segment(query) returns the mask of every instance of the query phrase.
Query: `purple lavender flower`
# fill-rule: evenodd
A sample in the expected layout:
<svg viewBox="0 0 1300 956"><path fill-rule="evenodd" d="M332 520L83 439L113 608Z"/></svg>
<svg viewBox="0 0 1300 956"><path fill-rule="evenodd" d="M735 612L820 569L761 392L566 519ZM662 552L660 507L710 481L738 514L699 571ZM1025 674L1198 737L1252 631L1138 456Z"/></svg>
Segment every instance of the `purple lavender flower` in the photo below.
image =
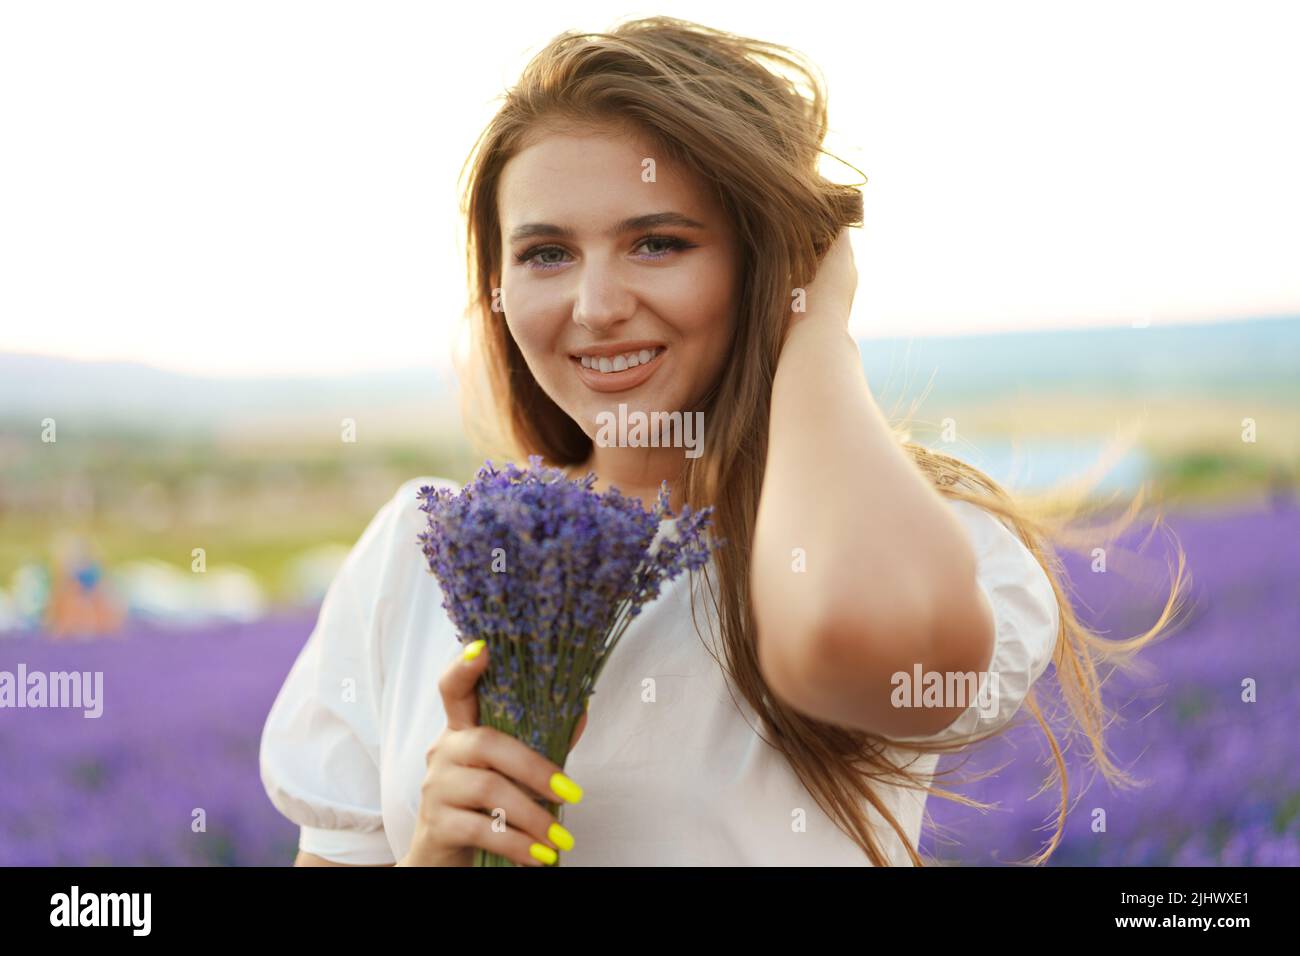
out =
<svg viewBox="0 0 1300 956"><path fill-rule="evenodd" d="M463 644L480 639L488 641L489 664L478 685L481 723L512 734L563 767L571 738L602 668L627 627L667 581L704 566L714 545L707 534L713 507L693 512L688 504L676 518L669 510L668 482L663 482L652 512L614 488L600 495L592 490L595 474L569 481L560 469L543 467L541 456L531 455L527 470L510 464L500 471L489 461L460 493L429 486L419 488L420 507L428 516L428 530L417 536L430 570L440 581L444 604ZM502 858L479 852L476 865L512 865Z"/></svg>

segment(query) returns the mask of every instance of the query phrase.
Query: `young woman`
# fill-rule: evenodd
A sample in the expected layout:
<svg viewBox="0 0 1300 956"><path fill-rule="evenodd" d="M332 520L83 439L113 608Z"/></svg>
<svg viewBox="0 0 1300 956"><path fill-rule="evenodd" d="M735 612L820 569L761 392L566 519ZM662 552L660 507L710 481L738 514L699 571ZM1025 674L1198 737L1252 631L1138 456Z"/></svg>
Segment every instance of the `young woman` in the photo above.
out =
<svg viewBox="0 0 1300 956"><path fill-rule="evenodd" d="M563 33L533 60L476 146L466 197L476 355L484 359L498 443L516 461L531 453L652 504L661 481L669 481L673 507L715 505L715 532L728 542L699 575L679 577L632 624L607 665L563 771L519 742L478 724L473 684L489 663L485 651L466 660L415 538L425 525L416 494L422 485L456 486L435 476L406 481L363 533L325 598L317 625L277 698L262 736L262 778L273 804L301 827L300 864L467 865L478 846L525 864L670 865L686 864L922 865L916 849L927 792L964 800L930 786L938 756L1004 729L1023 704L1039 720L1055 751L1063 803L1048 857L1064 825L1066 785L1061 751L1030 690L1052 663L1068 710L1108 779L1124 778L1105 753L1097 662L1124 663L1168 621L1178 588L1153 630L1126 643L1103 642L1076 620L1047 547L1050 527L969 465L899 439L873 401L847 321L858 282L845 227L862 224L861 194L816 172L826 127L825 98L812 71L784 48L659 16L627 23L608 34ZM597 441L601 414L619 411L701 413L705 429L697 451ZM903 681L928 675L982 675L989 695L910 706L895 693ZM562 826L537 798L566 801ZM766 62L804 81L802 90Z"/></svg>

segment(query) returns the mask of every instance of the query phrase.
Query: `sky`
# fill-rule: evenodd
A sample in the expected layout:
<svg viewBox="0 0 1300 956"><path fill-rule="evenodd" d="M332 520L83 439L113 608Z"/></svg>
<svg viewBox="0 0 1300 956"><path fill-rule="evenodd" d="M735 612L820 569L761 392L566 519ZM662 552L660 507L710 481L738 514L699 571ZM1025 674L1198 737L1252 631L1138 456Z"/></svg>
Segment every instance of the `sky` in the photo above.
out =
<svg viewBox="0 0 1300 956"><path fill-rule="evenodd" d="M818 64L830 90L831 149L864 172L865 227L852 235L860 281L849 331L863 337L1200 321L1300 313L1300 126L1292 117L1300 67L1292 47L1300 17L1295 5L1248 3L739 3L702 0L627 8L605 2L455 3L222 2L4 3L0 17L0 350L136 362L219 376L336 374L426 364L447 367L466 296L457 177L473 142L530 56L563 29L604 30L625 19L662 13L793 46ZM828 166L829 175L853 182L853 170Z"/></svg>

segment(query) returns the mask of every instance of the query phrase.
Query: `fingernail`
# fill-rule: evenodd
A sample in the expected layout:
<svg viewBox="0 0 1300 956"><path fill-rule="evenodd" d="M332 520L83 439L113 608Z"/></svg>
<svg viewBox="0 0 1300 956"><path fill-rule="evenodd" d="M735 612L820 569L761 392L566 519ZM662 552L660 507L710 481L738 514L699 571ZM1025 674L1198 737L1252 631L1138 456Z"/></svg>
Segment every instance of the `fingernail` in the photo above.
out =
<svg viewBox="0 0 1300 956"><path fill-rule="evenodd" d="M533 843L530 847L530 855L535 859L544 864L549 865L554 864L558 858L556 851L539 843Z"/></svg>
<svg viewBox="0 0 1300 956"><path fill-rule="evenodd" d="M577 803L581 801L583 794L582 788L563 773L557 772L552 775L549 782L552 790L568 803Z"/></svg>
<svg viewBox="0 0 1300 956"><path fill-rule="evenodd" d="M558 823L552 823L548 830L548 838L562 850L568 851L572 849L574 845L574 839L570 832Z"/></svg>
<svg viewBox="0 0 1300 956"><path fill-rule="evenodd" d="M584 704L584 709L589 712L590 702L590 697L588 697Z"/></svg>
<svg viewBox="0 0 1300 956"><path fill-rule="evenodd" d="M474 660L481 652L486 645L486 640L480 639L469 644L466 648L463 654L463 660L468 662Z"/></svg>

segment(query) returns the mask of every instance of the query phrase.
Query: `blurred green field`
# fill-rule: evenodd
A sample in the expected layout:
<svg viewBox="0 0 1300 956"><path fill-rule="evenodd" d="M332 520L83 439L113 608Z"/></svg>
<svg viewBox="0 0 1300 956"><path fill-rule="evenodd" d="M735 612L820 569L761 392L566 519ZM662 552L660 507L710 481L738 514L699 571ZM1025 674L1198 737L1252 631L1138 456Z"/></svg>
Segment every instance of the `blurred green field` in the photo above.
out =
<svg viewBox="0 0 1300 956"><path fill-rule="evenodd" d="M64 531L88 537L107 566L135 560L160 560L188 573L194 548L203 548L208 565L236 565L251 571L274 602L288 596L287 568L304 551L329 543L351 546L373 514L403 481L425 473L467 480L477 466L464 448L430 452L412 444L372 442L354 445L284 446L274 449L259 445L243 448L102 433L91 436L60 436L58 454L49 454L36 442L27 456L5 471L0 526L0 585L25 563L51 561L53 541Z"/></svg>
<svg viewBox="0 0 1300 956"><path fill-rule="evenodd" d="M417 442L374 440L353 444L215 440L180 441L142 433L93 433L61 433L57 447L10 440L0 508L0 585L23 563L49 560L52 542L61 530L87 534L106 565L139 559L157 559L188 572L193 548L203 547L209 564L233 564L250 570L274 602L289 594L288 567L303 551L327 543L350 547L374 513L403 480L428 473L466 482L482 461L465 443L446 442L432 449ZM1183 398L1139 403L1066 395L1009 398L948 408L920 406L910 420L911 439L970 461L985 442L1011 440L1032 452L1035 442L1080 437L1100 442L1127 433L1150 460L1150 491L1161 503L1186 507L1294 492L1300 470L1300 411L1288 403L1246 398L1228 402ZM958 441L941 444L939 425L946 416L957 421ZM1257 442L1241 441L1241 419L1256 420ZM892 420L901 420L902 411L885 407Z"/></svg>

